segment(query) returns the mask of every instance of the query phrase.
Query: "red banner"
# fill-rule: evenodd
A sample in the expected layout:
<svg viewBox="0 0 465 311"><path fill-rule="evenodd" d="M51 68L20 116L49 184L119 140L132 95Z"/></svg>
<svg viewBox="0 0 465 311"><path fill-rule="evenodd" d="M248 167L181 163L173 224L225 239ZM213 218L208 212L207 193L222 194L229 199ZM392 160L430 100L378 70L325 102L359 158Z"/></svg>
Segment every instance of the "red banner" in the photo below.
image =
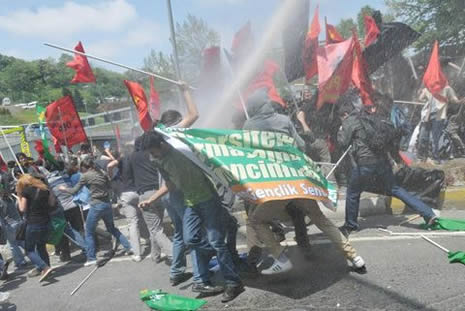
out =
<svg viewBox="0 0 465 311"><path fill-rule="evenodd" d="M335 26L326 23L326 44L330 44L339 43L345 40L342 36L337 30Z"/></svg>
<svg viewBox="0 0 465 311"><path fill-rule="evenodd" d="M340 96L345 92L351 83L353 62L353 56L354 42L352 38L340 43L327 45L323 47L319 47L317 51L318 75L318 80L319 96L317 104L317 109L321 108L326 103L335 103Z"/></svg>
<svg viewBox="0 0 465 311"><path fill-rule="evenodd" d="M304 69L306 74L306 79L308 80L318 73L317 59L318 39L320 31L321 31L319 21L319 9L317 5L314 15L311 26L306 38L305 43L304 49L303 56Z"/></svg>
<svg viewBox="0 0 465 311"><path fill-rule="evenodd" d="M152 120L158 120L160 116L160 100L158 92L155 90L154 83L154 78L150 76L150 99L149 101L150 113Z"/></svg>
<svg viewBox="0 0 465 311"><path fill-rule="evenodd" d="M423 81L426 87L432 95L442 102L447 101L444 97L440 95L440 92L448 85L448 81L441 68L439 54L439 44L437 40L434 44L432 52L428 66L423 77Z"/></svg>
<svg viewBox="0 0 465 311"><path fill-rule="evenodd" d="M371 46L370 45L374 42L375 42L378 37L380 33L380 31L373 17L369 16L370 15L366 15L364 16L365 28L365 47Z"/></svg>
<svg viewBox="0 0 465 311"><path fill-rule="evenodd" d="M268 92L268 96L270 100L275 102L279 104L284 108L287 106L283 99L280 96L273 81L273 77L276 72L279 71L279 67L276 63L271 60L266 60L264 64L264 68L253 80L249 85L244 95L244 100L247 101L248 96L258 89L263 88L267 88Z"/></svg>
<svg viewBox="0 0 465 311"><path fill-rule="evenodd" d="M373 90L371 82L367 73L367 68L366 64L356 32L357 31L353 31L354 45L355 52L355 56L353 64L352 77L352 81L356 88L359 89L360 95L364 106L372 106L373 104L371 97Z"/></svg>
<svg viewBox="0 0 465 311"><path fill-rule="evenodd" d="M71 96L64 96L46 107L46 117L47 125L53 137L57 140L57 144L66 146L69 148L77 144L87 142L87 137L78 114L75 109L73 100Z"/></svg>

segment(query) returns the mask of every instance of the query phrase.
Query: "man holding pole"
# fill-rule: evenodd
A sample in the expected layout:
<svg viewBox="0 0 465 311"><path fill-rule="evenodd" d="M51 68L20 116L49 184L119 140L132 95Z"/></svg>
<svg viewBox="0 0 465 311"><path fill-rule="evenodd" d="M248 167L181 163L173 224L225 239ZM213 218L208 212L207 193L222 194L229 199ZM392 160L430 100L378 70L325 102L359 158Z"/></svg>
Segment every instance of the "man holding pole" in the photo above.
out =
<svg viewBox="0 0 465 311"><path fill-rule="evenodd" d="M350 105L340 106L339 115L342 121L342 125L338 133L338 143L343 148L347 148L352 145L351 159L353 168L348 182L346 198L346 210L345 223L340 229L347 238L351 232L359 230L359 225L357 221L360 201L360 196L363 191L372 190L374 186L377 190L397 198L404 202L405 204L419 213L429 225L433 224L437 218L432 209L417 197L410 194L403 188L397 185L393 173L389 155L397 161L401 161L398 153L395 149L395 135L388 134L390 128L374 128L370 129L370 122L376 113L376 108L366 112L366 115L355 112ZM382 143L382 148L378 149L373 140L378 141ZM376 124L383 123L383 120L376 120Z"/></svg>

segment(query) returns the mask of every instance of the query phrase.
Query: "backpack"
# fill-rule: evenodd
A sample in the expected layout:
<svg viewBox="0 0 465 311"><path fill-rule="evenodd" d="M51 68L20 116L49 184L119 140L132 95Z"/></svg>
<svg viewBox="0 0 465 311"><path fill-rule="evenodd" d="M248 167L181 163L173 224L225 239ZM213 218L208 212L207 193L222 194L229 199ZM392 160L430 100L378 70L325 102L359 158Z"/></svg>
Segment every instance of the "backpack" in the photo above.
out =
<svg viewBox="0 0 465 311"><path fill-rule="evenodd" d="M364 114L360 116L360 122L365 133L365 136L362 140L367 146L374 154L379 155L385 154L393 149L393 146L396 146L395 141L397 137L397 132L393 124L389 120L383 119L378 116L374 114Z"/></svg>

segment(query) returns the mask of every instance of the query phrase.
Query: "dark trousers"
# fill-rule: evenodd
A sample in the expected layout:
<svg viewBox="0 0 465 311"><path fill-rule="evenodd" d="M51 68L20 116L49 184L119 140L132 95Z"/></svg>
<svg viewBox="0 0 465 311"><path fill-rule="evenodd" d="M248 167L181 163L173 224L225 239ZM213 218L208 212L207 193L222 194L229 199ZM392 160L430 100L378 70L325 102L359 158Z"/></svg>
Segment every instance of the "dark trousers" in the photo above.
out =
<svg viewBox="0 0 465 311"><path fill-rule="evenodd" d="M345 227L353 230L357 230L359 226L357 221L359 210L360 196L363 191L372 190L375 184L377 190L381 190L385 194L393 196L399 199L409 207L418 212L424 219L426 223L435 215L431 208L417 197L410 194L403 188L397 185L392 171L392 167L387 160L385 161L380 161L374 164L368 165L358 165L353 168L349 183L347 188L346 203Z"/></svg>
<svg viewBox="0 0 465 311"><path fill-rule="evenodd" d="M82 217L80 211L81 210L77 207L63 212L66 220L71 227L75 230L79 232L83 232L83 226ZM70 243L69 245L70 240L64 235L60 242L56 247L63 256L69 256L70 254Z"/></svg>
<svg viewBox="0 0 465 311"><path fill-rule="evenodd" d="M419 137L419 157L423 159L427 159L430 144L430 140L431 141L432 149L432 156L434 160L440 160L439 149L439 142L440 138L444 131L446 126L446 120L438 120L434 119L427 122L423 122L421 125ZM430 139L431 135L431 140Z"/></svg>

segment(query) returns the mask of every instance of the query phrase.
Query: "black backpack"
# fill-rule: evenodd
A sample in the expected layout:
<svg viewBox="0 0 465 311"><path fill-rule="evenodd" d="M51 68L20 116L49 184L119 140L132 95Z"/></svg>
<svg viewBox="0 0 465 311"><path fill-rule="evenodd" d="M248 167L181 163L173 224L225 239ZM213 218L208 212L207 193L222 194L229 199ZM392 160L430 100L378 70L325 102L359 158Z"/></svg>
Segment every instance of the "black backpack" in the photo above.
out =
<svg viewBox="0 0 465 311"><path fill-rule="evenodd" d="M377 155L381 155L393 150L396 145L397 132L393 124L388 120L384 119L380 117L375 114L364 114L360 116L360 122L365 133L365 136L362 140L373 153Z"/></svg>

